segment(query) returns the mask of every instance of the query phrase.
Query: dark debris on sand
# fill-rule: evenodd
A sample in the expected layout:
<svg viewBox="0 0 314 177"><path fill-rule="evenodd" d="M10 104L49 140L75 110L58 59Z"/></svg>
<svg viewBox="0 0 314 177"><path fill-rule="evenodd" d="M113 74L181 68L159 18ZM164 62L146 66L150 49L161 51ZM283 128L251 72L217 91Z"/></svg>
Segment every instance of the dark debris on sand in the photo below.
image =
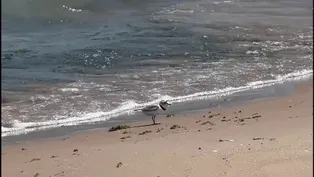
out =
<svg viewBox="0 0 314 177"><path fill-rule="evenodd" d="M127 134L132 132L124 131L123 134Z"/></svg>
<svg viewBox="0 0 314 177"><path fill-rule="evenodd" d="M147 130L138 134L138 135L142 135L153 132L149 130Z"/></svg>
<svg viewBox="0 0 314 177"><path fill-rule="evenodd" d="M261 115L255 115L257 116L253 116L252 119L256 119L261 117Z"/></svg>
<svg viewBox="0 0 314 177"><path fill-rule="evenodd" d="M244 119L242 118L241 119L237 119L233 121L235 122L244 122Z"/></svg>
<svg viewBox="0 0 314 177"><path fill-rule="evenodd" d="M109 132L115 131L125 129L127 129L131 127L127 125L119 125L117 126L111 127L109 130Z"/></svg>
<svg viewBox="0 0 314 177"><path fill-rule="evenodd" d="M207 125L205 124L215 125L215 124L209 121L207 121L200 124L203 125Z"/></svg>
<svg viewBox="0 0 314 177"><path fill-rule="evenodd" d="M215 116L219 116L220 114L221 113L218 113L216 114L209 115L208 119L209 118L213 118Z"/></svg>
<svg viewBox="0 0 314 177"><path fill-rule="evenodd" d="M34 158L29 162L39 161L42 159L40 158Z"/></svg>
<svg viewBox="0 0 314 177"><path fill-rule="evenodd" d="M61 172L54 174L54 176L59 176L57 177L65 176L64 172L65 174L65 171L61 171Z"/></svg>
<svg viewBox="0 0 314 177"><path fill-rule="evenodd" d="M121 139L128 139L132 137L130 136L125 136L123 137L119 138Z"/></svg>
<svg viewBox="0 0 314 177"><path fill-rule="evenodd" d="M159 132L165 128L158 128L156 132L158 133Z"/></svg>
<svg viewBox="0 0 314 177"><path fill-rule="evenodd" d="M169 128L171 129L175 129L182 128L182 127L176 124L174 125L173 125Z"/></svg>
<svg viewBox="0 0 314 177"><path fill-rule="evenodd" d="M174 114L167 114L166 118L167 116L167 118L175 116Z"/></svg>
<svg viewBox="0 0 314 177"><path fill-rule="evenodd" d="M118 168L119 168L123 165L122 162L120 162L115 166Z"/></svg>

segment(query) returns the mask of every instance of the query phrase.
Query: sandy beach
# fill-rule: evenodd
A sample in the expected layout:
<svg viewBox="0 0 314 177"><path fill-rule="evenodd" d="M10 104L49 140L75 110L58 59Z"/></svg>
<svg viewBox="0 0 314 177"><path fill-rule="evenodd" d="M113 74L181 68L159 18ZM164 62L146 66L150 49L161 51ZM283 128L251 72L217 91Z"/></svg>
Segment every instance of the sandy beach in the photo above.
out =
<svg viewBox="0 0 314 177"><path fill-rule="evenodd" d="M284 177L308 177L313 176L313 143L312 138L313 134L313 86L312 82L297 85L296 92L292 95L284 97L264 99L227 108L212 109L184 115L179 114L168 118L157 118L158 125L152 125L149 117L146 122L141 122L131 125L128 129L110 132L106 129L78 133L67 138L58 138L35 141L30 141L15 145L9 145L2 148L2 175L6 177L59 177L63 176L70 177L161 177L213 177L217 176L236 177Z"/></svg>

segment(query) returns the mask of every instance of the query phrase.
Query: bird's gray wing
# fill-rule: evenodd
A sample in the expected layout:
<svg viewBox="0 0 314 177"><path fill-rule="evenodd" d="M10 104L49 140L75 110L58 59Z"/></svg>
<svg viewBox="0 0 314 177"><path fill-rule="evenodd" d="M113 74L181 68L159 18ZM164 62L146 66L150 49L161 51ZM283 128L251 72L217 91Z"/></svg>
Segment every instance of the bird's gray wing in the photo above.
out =
<svg viewBox="0 0 314 177"><path fill-rule="evenodd" d="M149 105L151 106L147 106L142 109L142 111L146 111L147 112L152 111L156 111L160 108L158 106L154 105Z"/></svg>

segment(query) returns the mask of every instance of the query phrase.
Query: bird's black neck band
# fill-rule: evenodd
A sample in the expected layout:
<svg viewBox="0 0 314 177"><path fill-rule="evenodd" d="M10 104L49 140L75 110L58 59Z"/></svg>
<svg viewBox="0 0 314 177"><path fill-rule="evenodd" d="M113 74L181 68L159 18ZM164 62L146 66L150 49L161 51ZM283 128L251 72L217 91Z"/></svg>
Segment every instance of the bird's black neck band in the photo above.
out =
<svg viewBox="0 0 314 177"><path fill-rule="evenodd" d="M166 109L166 108L161 105L159 105L164 112Z"/></svg>

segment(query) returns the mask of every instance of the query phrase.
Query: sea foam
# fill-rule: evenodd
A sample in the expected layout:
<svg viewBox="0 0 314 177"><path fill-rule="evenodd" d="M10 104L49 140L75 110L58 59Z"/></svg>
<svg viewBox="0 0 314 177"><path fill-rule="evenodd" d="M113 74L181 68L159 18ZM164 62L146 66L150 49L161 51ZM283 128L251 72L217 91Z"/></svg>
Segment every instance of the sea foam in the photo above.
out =
<svg viewBox="0 0 314 177"><path fill-rule="evenodd" d="M12 124L12 127L6 127L2 126L2 137L24 134L35 131L53 128L64 126L71 126L88 123L93 123L101 121L105 121L110 119L121 115L134 114L134 109L157 103L161 100L168 100L172 103L178 103L186 101L195 100L207 99L231 95L235 93L244 91L254 89L260 88L290 81L304 79L313 76L313 70L301 70L284 75L277 75L275 79L269 80L250 82L243 86L239 87L229 87L222 89L200 92L188 95L174 97L167 95L161 96L157 99L144 103L139 103L134 100L130 100L123 103L115 109L109 111L103 112L102 111L89 113L85 112L82 113L77 116L60 119L53 120L40 122L23 122L15 120Z"/></svg>

